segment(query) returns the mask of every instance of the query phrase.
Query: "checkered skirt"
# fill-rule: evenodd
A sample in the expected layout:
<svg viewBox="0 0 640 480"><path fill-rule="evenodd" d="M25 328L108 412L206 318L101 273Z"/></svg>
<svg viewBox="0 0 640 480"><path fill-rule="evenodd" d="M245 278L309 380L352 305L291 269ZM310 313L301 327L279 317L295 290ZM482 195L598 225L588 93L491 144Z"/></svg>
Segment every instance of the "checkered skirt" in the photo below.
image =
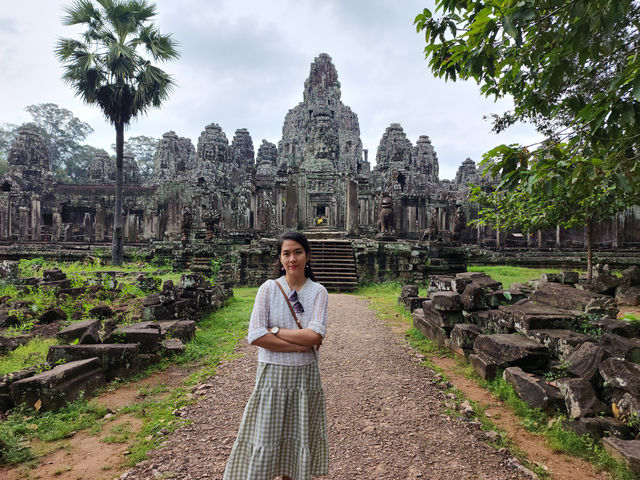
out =
<svg viewBox="0 0 640 480"><path fill-rule="evenodd" d="M225 470L224 480L272 480L277 476L283 475L295 480L305 480L328 473L328 446L327 442L324 394L316 361L299 367L259 362L255 388L246 406L237 437Z"/></svg>

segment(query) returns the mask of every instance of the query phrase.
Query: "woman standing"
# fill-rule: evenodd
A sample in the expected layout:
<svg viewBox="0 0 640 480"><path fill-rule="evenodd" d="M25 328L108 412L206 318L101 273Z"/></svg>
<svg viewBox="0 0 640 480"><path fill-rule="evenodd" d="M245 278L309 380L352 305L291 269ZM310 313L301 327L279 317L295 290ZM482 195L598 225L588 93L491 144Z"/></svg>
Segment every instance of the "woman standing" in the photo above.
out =
<svg viewBox="0 0 640 480"><path fill-rule="evenodd" d="M305 480L328 473L328 447L327 443L324 394L316 361L317 349L321 344L326 332L328 295L325 288L315 281L309 264L310 254L309 242L302 233L288 231L280 236L277 246L276 279L265 282L258 290L249 326L248 339L250 344L258 346L258 366L255 388L246 406L237 437L225 470L224 480L271 480L280 475L286 480ZM293 312L301 325L294 318Z"/></svg>

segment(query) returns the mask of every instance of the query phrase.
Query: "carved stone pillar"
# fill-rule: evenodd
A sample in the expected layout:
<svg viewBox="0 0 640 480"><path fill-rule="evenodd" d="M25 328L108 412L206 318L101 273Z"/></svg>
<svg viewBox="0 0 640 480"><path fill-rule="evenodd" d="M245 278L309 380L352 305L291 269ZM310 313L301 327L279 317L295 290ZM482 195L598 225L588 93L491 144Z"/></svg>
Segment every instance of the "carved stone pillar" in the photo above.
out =
<svg viewBox="0 0 640 480"><path fill-rule="evenodd" d="M93 227L91 219L91 215L89 212L85 212L83 222L83 240L86 242L91 242L93 234Z"/></svg>
<svg viewBox="0 0 640 480"><path fill-rule="evenodd" d="M358 225L359 221L358 214L358 209L357 183L355 180L349 179L347 182L347 232L354 235L358 230Z"/></svg>
<svg viewBox="0 0 640 480"><path fill-rule="evenodd" d="M41 204L39 195L33 195L31 199L31 237L33 241L41 241Z"/></svg>
<svg viewBox="0 0 640 480"><path fill-rule="evenodd" d="M58 211L57 208L53 208L52 219L52 237L51 235L52 242L57 242L60 240L61 226L62 222L61 219L61 215Z"/></svg>
<svg viewBox="0 0 640 480"><path fill-rule="evenodd" d="M105 230L106 212L104 207L99 203L96 207L94 223L94 237L96 242L103 242L105 237Z"/></svg>
<svg viewBox="0 0 640 480"><path fill-rule="evenodd" d="M0 196L0 239L5 240L9 240L11 231L10 225L11 219L11 212L10 214L11 207L10 194L7 192L3 192Z"/></svg>
<svg viewBox="0 0 640 480"><path fill-rule="evenodd" d="M28 240L29 220L29 209L22 205L19 209L19 236L18 240L23 241Z"/></svg>

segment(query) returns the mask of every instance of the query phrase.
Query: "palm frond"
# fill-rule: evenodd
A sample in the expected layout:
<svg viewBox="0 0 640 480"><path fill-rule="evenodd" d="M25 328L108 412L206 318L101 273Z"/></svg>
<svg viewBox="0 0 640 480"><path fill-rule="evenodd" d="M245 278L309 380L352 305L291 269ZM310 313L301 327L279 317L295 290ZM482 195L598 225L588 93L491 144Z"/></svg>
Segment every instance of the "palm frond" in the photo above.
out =
<svg viewBox="0 0 640 480"><path fill-rule="evenodd" d="M90 24L93 22L101 20L101 14L99 10L95 8L94 4L89 0L76 0L70 5L64 8L65 15L62 19L64 25Z"/></svg>

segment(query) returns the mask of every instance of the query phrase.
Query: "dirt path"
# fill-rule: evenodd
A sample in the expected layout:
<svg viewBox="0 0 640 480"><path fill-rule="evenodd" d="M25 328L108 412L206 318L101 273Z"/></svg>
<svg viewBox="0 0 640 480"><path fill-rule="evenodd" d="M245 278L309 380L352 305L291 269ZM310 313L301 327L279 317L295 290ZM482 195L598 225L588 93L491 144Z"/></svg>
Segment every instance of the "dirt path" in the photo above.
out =
<svg viewBox="0 0 640 480"><path fill-rule="evenodd" d="M418 365L415 356L399 337L377 319L365 300L345 295L331 295L329 336L321 351L320 367L326 392L331 465L329 479L500 479L529 478L506 451L497 451L486 444L487 436L476 424L463 420L453 420L440 410L445 396L435 385L427 369ZM221 366L201 401L184 409L181 414L194 422L173 433L162 448L150 454L150 459L121 476L129 480L164 479L221 479L226 461L235 437L245 403L252 390L256 366L255 353L250 347L241 347L241 351L249 353Z"/></svg>

